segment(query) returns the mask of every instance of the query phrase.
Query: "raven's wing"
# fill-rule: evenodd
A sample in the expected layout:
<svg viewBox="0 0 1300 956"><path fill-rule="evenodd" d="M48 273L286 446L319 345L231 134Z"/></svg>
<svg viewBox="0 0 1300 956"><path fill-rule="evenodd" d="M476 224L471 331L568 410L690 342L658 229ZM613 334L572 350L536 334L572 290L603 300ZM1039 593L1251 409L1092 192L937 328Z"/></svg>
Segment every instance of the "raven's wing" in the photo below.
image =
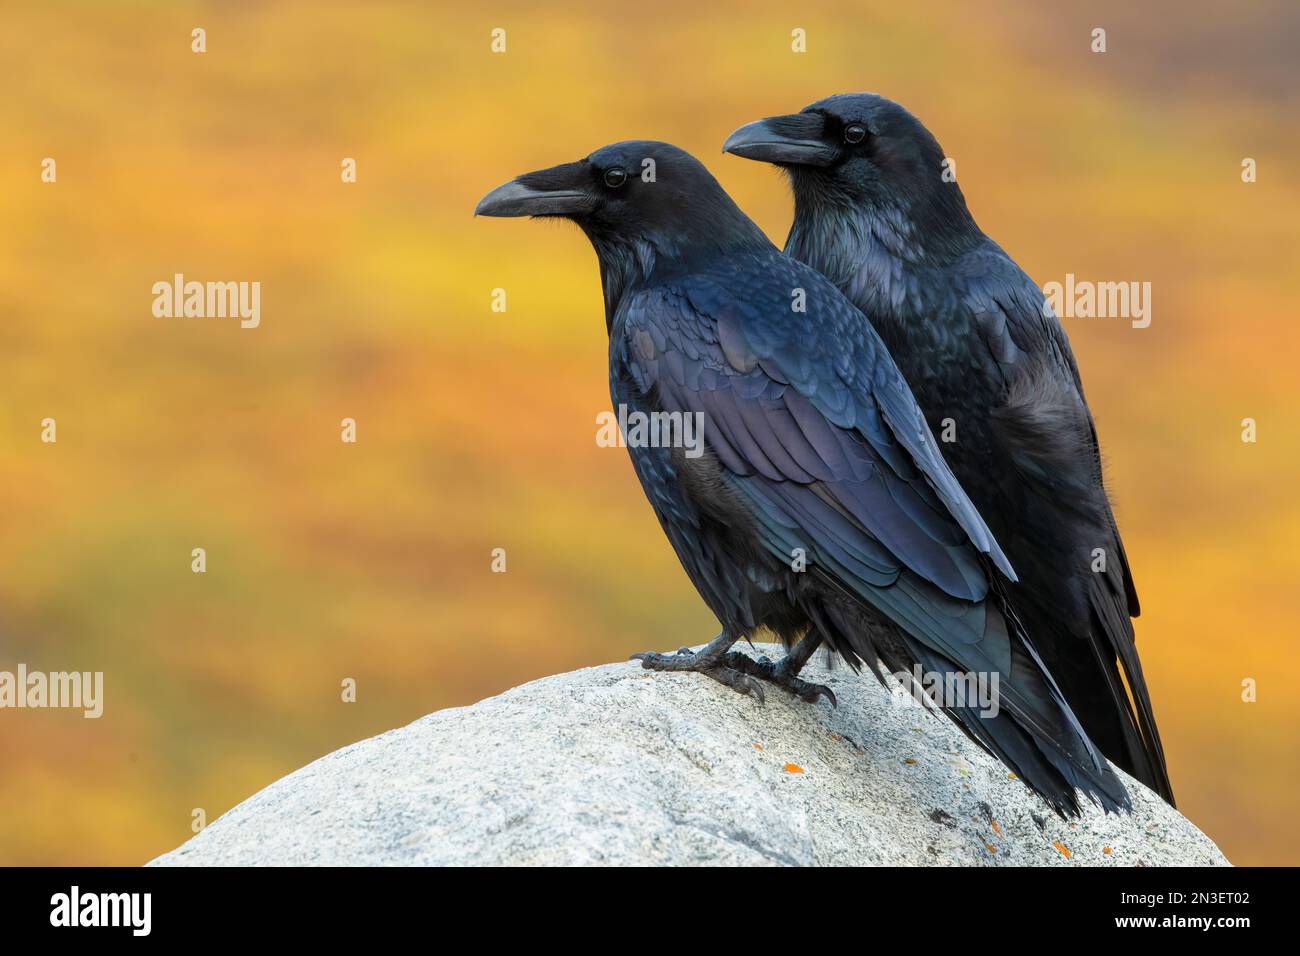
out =
<svg viewBox="0 0 1300 956"><path fill-rule="evenodd" d="M774 254L734 257L710 270L629 294L614 321L613 358L664 411L704 415L704 441L721 466L723 482L751 515L757 540L778 560L788 565L797 547L807 555L809 567L850 599L883 614L900 627L911 647L911 659L930 669L999 674L1001 707L1012 716L986 720L966 711L952 714L968 732L998 754L1059 808L1074 803L1036 766L1046 760L1064 779L1111 807L1127 803L1123 788L1088 739L1013 617L1004 614L983 551L1009 575L1010 568L980 516L937 452L922 413L880 339L858 311L822 276L792 259ZM853 649L874 665L870 638L849 627Z"/></svg>
<svg viewBox="0 0 1300 956"><path fill-rule="evenodd" d="M1103 547L1108 559L1105 571L1086 574L1087 626L1072 628L1077 637L1087 642L1101 667L1130 760L1131 771L1172 803L1173 797L1153 708L1137 650L1131 618L1139 615L1140 607L1129 563L1104 486L1099 444L1093 420L1085 399L1080 374L1066 334L1034 282L991 240L967 256L958 272L963 304L971 313L988 349L988 367L996 370L1010 398L1001 411L1000 431L1020 472L1042 489L1041 497L1064 515L1055 525L1063 531L1072 523L1094 539L1086 545ZM1121 663L1128 690L1115 668L1116 658ZM1073 430L1075 440L1060 441Z"/></svg>

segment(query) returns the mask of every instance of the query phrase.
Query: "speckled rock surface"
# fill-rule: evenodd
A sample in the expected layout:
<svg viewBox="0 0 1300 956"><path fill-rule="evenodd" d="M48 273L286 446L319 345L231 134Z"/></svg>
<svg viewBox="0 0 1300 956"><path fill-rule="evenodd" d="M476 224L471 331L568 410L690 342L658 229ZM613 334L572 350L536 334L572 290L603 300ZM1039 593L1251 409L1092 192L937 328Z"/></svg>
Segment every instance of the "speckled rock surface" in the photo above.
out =
<svg viewBox="0 0 1300 956"><path fill-rule="evenodd" d="M1063 821L948 722L842 666L827 671L819 654L804 675L834 688L840 707L807 704L769 687L765 706L698 675L649 673L634 663L617 663L544 678L468 707L440 711L400 728L331 753L250 797L153 865L488 865L643 864L702 865L1228 865L1218 848L1188 820L1128 777L1135 813L1106 816L1093 807L1072 824Z"/></svg>

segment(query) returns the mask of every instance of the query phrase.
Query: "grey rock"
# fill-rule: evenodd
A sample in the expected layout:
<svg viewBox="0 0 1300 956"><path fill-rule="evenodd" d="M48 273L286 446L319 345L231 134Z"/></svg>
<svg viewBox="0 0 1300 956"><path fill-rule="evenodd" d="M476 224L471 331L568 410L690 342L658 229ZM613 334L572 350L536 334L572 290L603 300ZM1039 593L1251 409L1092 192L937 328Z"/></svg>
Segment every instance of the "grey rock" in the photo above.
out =
<svg viewBox="0 0 1300 956"><path fill-rule="evenodd" d="M1188 820L1127 776L1134 813L1109 816L1091 806L1078 821L1065 822L947 721L841 665L828 670L819 654L804 676L832 686L840 705L808 704L768 686L765 706L695 674L651 673L630 662L606 665L538 680L468 707L444 710L323 757L253 795L153 865L1047 865L1229 865L1217 846ZM755 652L776 656L780 649L760 645Z"/></svg>

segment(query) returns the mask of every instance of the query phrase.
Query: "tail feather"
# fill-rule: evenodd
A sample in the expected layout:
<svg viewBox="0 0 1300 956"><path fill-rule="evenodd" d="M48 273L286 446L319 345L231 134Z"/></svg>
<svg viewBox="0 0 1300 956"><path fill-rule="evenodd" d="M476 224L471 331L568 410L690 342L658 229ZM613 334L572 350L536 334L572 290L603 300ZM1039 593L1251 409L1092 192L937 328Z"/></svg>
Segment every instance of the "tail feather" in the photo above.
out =
<svg viewBox="0 0 1300 956"><path fill-rule="evenodd" d="M1135 642L1131 619L1115 598L1103 590L1106 586L1099 575L1093 575L1088 596L1097 635L1091 642L1099 658L1098 665L1107 678L1123 736L1127 760L1117 755L1116 759L1136 778L1155 791L1171 805L1175 805L1163 747L1155 720L1153 707ZM1127 691L1114 664L1117 656L1128 684Z"/></svg>
<svg viewBox="0 0 1300 956"><path fill-rule="evenodd" d="M1132 809L1128 793L1113 769L1089 739L1016 618L1007 607L999 589L990 593L989 624L995 639L1007 641L1010 649L1009 666L998 671L998 706L996 714L962 704L938 707L971 739L1002 762L1064 818L1080 814L1079 792L1108 812ZM909 682L914 664L930 674L965 674L969 670L900 629L882 629L852 601L826 600L808 604L809 617L824 640L857 668L864 661L879 673L880 664Z"/></svg>

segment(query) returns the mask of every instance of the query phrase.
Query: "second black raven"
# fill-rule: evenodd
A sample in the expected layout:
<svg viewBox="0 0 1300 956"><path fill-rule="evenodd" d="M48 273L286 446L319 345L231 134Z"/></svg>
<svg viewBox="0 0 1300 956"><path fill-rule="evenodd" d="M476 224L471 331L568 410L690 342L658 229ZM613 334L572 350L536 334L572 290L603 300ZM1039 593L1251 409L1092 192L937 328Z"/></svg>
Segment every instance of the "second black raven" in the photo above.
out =
<svg viewBox="0 0 1300 956"><path fill-rule="evenodd" d="M627 441L635 473L690 579L722 624L722 633L702 651L638 655L646 668L699 672L761 699L761 678L813 700L824 690L797 678L798 667L822 640L854 667L884 665L907 681L923 674L972 674L996 680L997 707L984 710L972 700L941 699L947 714L1063 814L1078 813L1077 788L1110 810L1129 805L1122 783L1086 737L1006 602L998 572L1011 575L1009 563L941 456L903 377L861 313L818 272L778 252L695 158L662 142L627 142L604 148L579 161L520 176L486 195L475 211L480 215L565 217L579 225L596 249L605 298L611 398L629 416L702 416L706 448L696 457L669 443ZM730 647L765 626L795 650L779 665L756 662Z"/></svg>
<svg viewBox="0 0 1300 956"><path fill-rule="evenodd" d="M1096 432L1067 336L1033 281L975 223L941 147L927 129L900 105L875 94L829 96L797 113L754 122L732 133L723 149L741 156L776 163L790 174L796 210L785 251L828 276L868 316L899 364L933 428L949 420L954 440L943 445L944 455L1022 575L1010 599L1090 737L1111 760L1173 803L1172 789L1130 618L1140 611L1128 560L1103 485Z"/></svg>

